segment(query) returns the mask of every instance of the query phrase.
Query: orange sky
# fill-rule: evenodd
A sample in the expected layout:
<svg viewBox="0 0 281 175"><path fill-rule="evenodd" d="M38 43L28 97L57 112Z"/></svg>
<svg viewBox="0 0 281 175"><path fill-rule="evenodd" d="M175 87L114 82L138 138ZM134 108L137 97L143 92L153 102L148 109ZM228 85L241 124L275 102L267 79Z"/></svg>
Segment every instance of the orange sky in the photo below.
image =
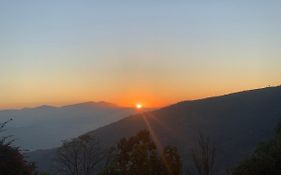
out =
<svg viewBox="0 0 281 175"><path fill-rule="evenodd" d="M281 27L281 1L248 3L242 0L209 2L193 1L142 1L138 2L128 1L117 2L112 0L106 1L51 1L21 2L15 3L8 1L1 3L0 12L0 20L1 26L0 39L0 109L36 106L46 104L58 106L89 101L106 101L125 106L134 106L136 102L143 103L144 107L158 107L182 101L213 96L250 89L279 85L281 84L281 39L280 35Z"/></svg>
<svg viewBox="0 0 281 175"><path fill-rule="evenodd" d="M47 104L47 105L60 106L84 102L93 101L106 101L114 103L123 106L134 107L137 103L141 103L145 107L161 107L179 102L185 100L198 99L213 96L228 94L229 93L252 89L266 87L264 86L258 86L252 87L242 86L236 89L234 88L222 89L215 87L211 86L207 89L203 89L199 88L195 89L190 89L186 90L186 94L167 92L156 93L144 91L140 89L133 90L129 92L119 93L115 95L109 96L102 96L92 95L91 92L86 92L82 93L76 92L70 92L70 94L57 92L58 94L49 95L48 97L44 96L47 94L30 94L20 96L20 100L15 97L13 98L18 100L15 104L12 97L10 103L2 103L1 108L4 109L11 108L34 107ZM275 85L280 85L279 83Z"/></svg>

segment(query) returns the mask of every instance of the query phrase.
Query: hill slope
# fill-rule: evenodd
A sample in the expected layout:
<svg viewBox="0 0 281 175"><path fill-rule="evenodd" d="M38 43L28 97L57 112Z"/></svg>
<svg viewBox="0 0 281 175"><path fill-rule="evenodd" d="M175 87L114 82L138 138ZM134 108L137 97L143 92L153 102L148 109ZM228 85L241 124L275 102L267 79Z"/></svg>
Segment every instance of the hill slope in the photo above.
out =
<svg viewBox="0 0 281 175"><path fill-rule="evenodd" d="M87 102L85 103L77 104L60 107L44 106L33 108L26 108L19 110L8 110L0 111L0 121L5 121L10 118L14 118L7 127L6 135L12 134L16 140L16 144L25 149L30 149L30 150L51 148L59 146L61 144L61 140L76 137L84 133L105 125L116 121L131 114L135 114L137 112L132 108L127 108L119 107L113 104L104 102Z"/></svg>
<svg viewBox="0 0 281 175"><path fill-rule="evenodd" d="M224 168L233 166L234 164L248 156L254 149L259 142L267 140L273 135L274 129L281 119L281 87L274 87L242 92L223 96L191 101L186 101L158 110L152 112L134 115L88 133L97 135L101 140L105 147L113 145L121 138L133 135L139 130L147 128L152 131L161 144L165 145L169 144L177 146L180 151L183 158L184 162L188 162L189 153L190 149L195 142L198 134L200 132L211 137L217 145L219 164ZM41 155L44 151L30 154L30 159L36 161L40 167L49 168L50 164L45 158L44 162Z"/></svg>

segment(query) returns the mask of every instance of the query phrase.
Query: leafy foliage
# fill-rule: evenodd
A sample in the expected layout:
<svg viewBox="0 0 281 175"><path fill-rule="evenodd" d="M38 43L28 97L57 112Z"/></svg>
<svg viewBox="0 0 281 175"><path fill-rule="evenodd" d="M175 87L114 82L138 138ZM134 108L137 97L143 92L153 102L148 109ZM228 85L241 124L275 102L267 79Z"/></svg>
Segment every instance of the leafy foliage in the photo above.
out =
<svg viewBox="0 0 281 175"><path fill-rule="evenodd" d="M251 157L246 160L242 161L237 167L232 170L232 174L235 175L280 175L281 173L281 124L280 124L276 131L276 134L274 138L270 141L269 142L260 144L256 149L256 150Z"/></svg>
<svg viewBox="0 0 281 175"><path fill-rule="evenodd" d="M2 136L0 140L0 174L7 175L32 175L36 174L35 167L35 165L24 160L24 158L22 154L21 153L19 148L12 145L13 140L7 140L11 137L3 136ZM0 124L0 132L2 132L4 128L9 121L5 122Z"/></svg>
<svg viewBox="0 0 281 175"><path fill-rule="evenodd" d="M145 131L140 131L137 135L132 137L128 139L125 138L121 139L117 145L117 147L112 156L113 158L108 166L105 170L103 174L106 175L180 175L182 172L182 166L181 159L176 148L177 147L165 147L161 154L158 153L160 152L151 138L148 131L144 130Z"/></svg>
<svg viewBox="0 0 281 175"><path fill-rule="evenodd" d="M176 147L174 146L169 146L165 147L162 154L162 158L165 164L165 166L169 173L167 174L178 175L182 174L182 164L180 155L179 155ZM162 174L166 174L168 173L164 173Z"/></svg>

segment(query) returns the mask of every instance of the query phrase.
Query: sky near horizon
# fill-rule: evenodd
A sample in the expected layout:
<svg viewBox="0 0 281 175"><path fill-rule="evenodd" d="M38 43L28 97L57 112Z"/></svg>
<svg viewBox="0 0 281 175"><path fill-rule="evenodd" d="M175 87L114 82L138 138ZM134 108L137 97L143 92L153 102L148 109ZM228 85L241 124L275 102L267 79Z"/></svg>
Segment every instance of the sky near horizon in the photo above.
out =
<svg viewBox="0 0 281 175"><path fill-rule="evenodd" d="M281 85L281 1L275 0L240 0L230 1L226 0L202 1L189 0L184 1L136 0L94 0L90 1L58 0L36 0L12 1L1 1L0 14L0 108L13 108L46 104L55 105L61 105L86 101L107 101L126 106L133 106L137 101L148 107L156 107L173 103L179 101L200 98L260 87Z"/></svg>

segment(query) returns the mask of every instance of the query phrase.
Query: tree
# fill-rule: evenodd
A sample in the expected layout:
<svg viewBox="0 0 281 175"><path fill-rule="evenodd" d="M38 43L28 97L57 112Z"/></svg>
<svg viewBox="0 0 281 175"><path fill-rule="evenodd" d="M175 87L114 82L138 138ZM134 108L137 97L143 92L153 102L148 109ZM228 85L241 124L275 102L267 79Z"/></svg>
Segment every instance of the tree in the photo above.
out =
<svg viewBox="0 0 281 175"><path fill-rule="evenodd" d="M168 170L169 172L168 174L174 175L178 175L182 174L182 163L181 158L178 153L177 148L174 146L168 146L166 147L165 147L162 154L162 158L165 164L165 166Z"/></svg>
<svg viewBox="0 0 281 175"><path fill-rule="evenodd" d="M160 150L156 146L150 136L149 132L145 130L139 132L136 136L131 137L128 139L124 138L120 140L112 156L112 160L108 167L106 167L103 174L106 175L180 175L182 171L182 167L181 160L176 147L165 147L162 153L163 154L159 154Z"/></svg>
<svg viewBox="0 0 281 175"><path fill-rule="evenodd" d="M35 169L35 165L24 160L24 158L20 151L19 147L12 146L12 144L13 140L9 140L10 136L2 136L0 140L0 173L4 175L35 175L36 173ZM2 123L0 123L0 131L1 133L4 129L6 125L10 120L9 121Z"/></svg>
<svg viewBox="0 0 281 175"><path fill-rule="evenodd" d="M209 137L205 136L201 133L200 133L198 138L198 142L195 148L192 149L191 152L192 161L194 165L195 168L191 171L192 170L188 170L188 174L208 175L214 175L215 171L216 152L216 148L214 142L213 144L211 140Z"/></svg>
<svg viewBox="0 0 281 175"><path fill-rule="evenodd" d="M280 175L281 173L281 122L277 128L276 133L273 139L267 142L259 144L256 149L254 153L247 159L243 161L236 167L231 170L232 174L235 175Z"/></svg>
<svg viewBox="0 0 281 175"><path fill-rule="evenodd" d="M58 149L56 163L57 161L57 169L60 173L68 175L93 175L98 164L103 160L104 156L104 151L101 150L99 145L99 141L96 137L88 135L84 135L77 138L73 139L69 141L64 141L63 146Z"/></svg>

